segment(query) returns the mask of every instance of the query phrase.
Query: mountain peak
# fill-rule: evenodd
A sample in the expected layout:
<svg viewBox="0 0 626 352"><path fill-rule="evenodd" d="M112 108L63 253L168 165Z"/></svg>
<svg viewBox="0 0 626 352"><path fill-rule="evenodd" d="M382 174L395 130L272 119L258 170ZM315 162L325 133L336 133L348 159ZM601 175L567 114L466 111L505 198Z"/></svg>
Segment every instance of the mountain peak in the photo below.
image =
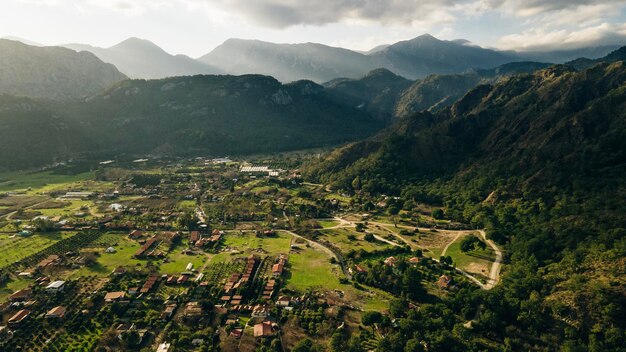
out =
<svg viewBox="0 0 626 352"><path fill-rule="evenodd" d="M154 50L165 51L154 43L148 40L135 37L131 37L117 44L109 49L137 49L150 50Z"/></svg>
<svg viewBox="0 0 626 352"><path fill-rule="evenodd" d="M429 33L425 33L411 40L412 41L441 41Z"/></svg>

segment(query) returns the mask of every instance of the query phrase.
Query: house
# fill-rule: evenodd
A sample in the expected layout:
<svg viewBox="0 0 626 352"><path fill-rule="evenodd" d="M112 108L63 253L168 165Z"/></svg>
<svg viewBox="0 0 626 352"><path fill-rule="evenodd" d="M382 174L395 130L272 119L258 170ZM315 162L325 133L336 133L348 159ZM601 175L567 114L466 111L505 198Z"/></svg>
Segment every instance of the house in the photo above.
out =
<svg viewBox="0 0 626 352"><path fill-rule="evenodd" d="M69 199L87 199L93 196L95 192L85 192L72 191L68 192L60 198Z"/></svg>
<svg viewBox="0 0 626 352"><path fill-rule="evenodd" d="M173 315L177 307L178 306L174 303L172 304L168 304L164 310L161 314L161 318L162 320L166 320L170 319Z"/></svg>
<svg viewBox="0 0 626 352"><path fill-rule="evenodd" d="M121 212L124 208L123 204L115 203L110 205L109 204L109 209L110 209L116 212Z"/></svg>
<svg viewBox="0 0 626 352"><path fill-rule="evenodd" d="M384 260L384 264L388 266L394 266L398 259L392 256L390 257L389 257Z"/></svg>
<svg viewBox="0 0 626 352"><path fill-rule="evenodd" d="M58 306L54 308L53 308L47 312L46 317L46 318L53 319L60 319L64 317L66 313L66 308L63 306Z"/></svg>
<svg viewBox="0 0 626 352"><path fill-rule="evenodd" d="M231 330L230 336L234 337L238 339L239 337L240 339L243 334L243 329L239 328L238 328Z"/></svg>
<svg viewBox="0 0 626 352"><path fill-rule="evenodd" d="M437 283L438 286L443 289L448 289L450 286L453 280L451 276L445 275L441 275Z"/></svg>
<svg viewBox="0 0 626 352"><path fill-rule="evenodd" d="M277 306L286 307L290 305L291 299L288 297L284 296L280 296L276 302L276 304Z"/></svg>
<svg viewBox="0 0 626 352"><path fill-rule="evenodd" d="M184 317L193 319L195 318L199 318L202 314L203 313L202 308L198 302L188 302L186 306L184 312Z"/></svg>
<svg viewBox="0 0 626 352"><path fill-rule="evenodd" d="M143 232L140 230L133 230L129 235L128 237L131 239L137 239L143 236Z"/></svg>
<svg viewBox="0 0 626 352"><path fill-rule="evenodd" d="M126 297L124 296L126 295L124 291L119 291L115 292L107 292L104 298L105 302L111 302L118 301Z"/></svg>
<svg viewBox="0 0 626 352"><path fill-rule="evenodd" d="M126 268L122 266L118 266L117 268L112 271L112 274L118 276L116 275L121 275L125 273L126 273Z"/></svg>
<svg viewBox="0 0 626 352"><path fill-rule="evenodd" d="M115 253L116 251L114 247L108 247L105 251L105 253Z"/></svg>
<svg viewBox="0 0 626 352"><path fill-rule="evenodd" d="M142 247L137 250L134 255L138 258L143 257L146 252L154 245L157 240L156 237L153 237L149 239L142 245Z"/></svg>
<svg viewBox="0 0 626 352"><path fill-rule="evenodd" d="M279 263L273 265L272 270L272 275L277 278L281 276L283 276L282 275L284 268L284 264L279 262Z"/></svg>
<svg viewBox="0 0 626 352"><path fill-rule="evenodd" d="M360 264L356 264L358 265L355 265L355 269L357 273L367 273L367 269L360 265Z"/></svg>
<svg viewBox="0 0 626 352"><path fill-rule="evenodd" d="M254 318L265 318L270 315L269 314L269 309L267 306L261 305L257 305L253 307L251 315Z"/></svg>
<svg viewBox="0 0 626 352"><path fill-rule="evenodd" d="M189 242L193 244L194 243L200 240L201 236L199 231L191 231L190 234Z"/></svg>
<svg viewBox="0 0 626 352"><path fill-rule="evenodd" d="M17 325L24 321L30 314L30 310L23 309L19 311L8 320L8 324L11 325Z"/></svg>
<svg viewBox="0 0 626 352"><path fill-rule="evenodd" d="M254 327L254 337L265 337L272 336L273 334L272 323L269 321L264 321L261 323L255 324Z"/></svg>
<svg viewBox="0 0 626 352"><path fill-rule="evenodd" d="M151 275L144 284L140 290L140 293L147 293L151 291L154 286L157 282L159 278L159 277L155 275Z"/></svg>
<svg viewBox="0 0 626 352"><path fill-rule="evenodd" d="M419 263L421 259L417 257L413 257L409 259L409 263L412 264L417 264Z"/></svg>
<svg viewBox="0 0 626 352"><path fill-rule="evenodd" d="M31 298L32 296L32 289L28 288L26 288L17 291L11 295L9 297L9 301L14 302L18 302L25 301Z"/></svg>
<svg viewBox="0 0 626 352"><path fill-rule="evenodd" d="M53 281L55 282L51 282L46 288L46 291L50 293L55 293L63 291L63 290L65 286L65 281Z"/></svg>
<svg viewBox="0 0 626 352"><path fill-rule="evenodd" d="M188 280L189 276L185 275L180 276L177 280L177 284L181 284L181 285L186 283Z"/></svg>

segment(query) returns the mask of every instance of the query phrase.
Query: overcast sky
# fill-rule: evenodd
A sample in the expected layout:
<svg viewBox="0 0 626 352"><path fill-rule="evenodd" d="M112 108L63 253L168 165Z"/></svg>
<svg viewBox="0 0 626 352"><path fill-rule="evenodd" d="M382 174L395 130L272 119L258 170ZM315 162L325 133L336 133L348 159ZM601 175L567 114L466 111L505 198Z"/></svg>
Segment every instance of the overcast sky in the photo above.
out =
<svg viewBox="0 0 626 352"><path fill-rule="evenodd" d="M111 46L131 36L150 40L171 53L180 53L198 57L208 52L228 38L257 39L282 43L316 42L359 50L367 50L378 45L412 38L427 32L441 39L467 39L478 45L503 49L532 50L579 47L589 45L626 44L626 0L334 0L1 0L0 5L0 36L15 36L48 45L71 43L82 43L106 47Z"/></svg>

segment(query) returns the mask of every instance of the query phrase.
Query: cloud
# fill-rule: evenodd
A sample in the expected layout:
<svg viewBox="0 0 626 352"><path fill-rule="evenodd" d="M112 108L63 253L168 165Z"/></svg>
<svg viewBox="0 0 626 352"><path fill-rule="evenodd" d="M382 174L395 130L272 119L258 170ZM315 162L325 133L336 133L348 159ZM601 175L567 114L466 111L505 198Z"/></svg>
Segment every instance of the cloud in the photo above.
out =
<svg viewBox="0 0 626 352"><path fill-rule="evenodd" d="M551 30L547 28L541 28L528 30L518 34L507 35L502 37L497 45L501 49L513 49L521 51L539 51L559 49L563 50L580 48L591 45L598 46L620 44L626 44L626 24L618 24L602 23L595 26L584 28L578 30L570 31L564 29L556 30Z"/></svg>
<svg viewBox="0 0 626 352"><path fill-rule="evenodd" d="M479 14L491 11L499 12L516 17L527 17L559 11L574 11L580 13L597 6L607 7L626 4L626 0L432 0L428 1L422 0L285 0L190 0L208 3L219 8L237 13L246 17L261 25L274 28L283 28L295 25L322 25L339 22L360 21L367 21L385 24L391 23L396 24L428 23L437 24L449 22L462 15Z"/></svg>
<svg viewBox="0 0 626 352"><path fill-rule="evenodd" d="M453 20L452 9L458 3L472 2L468 0L445 0L427 1L405 0L339 0L327 1L319 0L315 1L305 0L195 0L199 1L207 1L217 7L238 13L261 25L274 28L283 28L295 25L322 25L340 22L361 21L375 22L384 24L441 23Z"/></svg>
<svg viewBox="0 0 626 352"><path fill-rule="evenodd" d="M626 4L626 1L622 0L485 0L494 9L500 9L518 16L532 16L555 11L568 10L574 10L590 6L603 5L621 5Z"/></svg>

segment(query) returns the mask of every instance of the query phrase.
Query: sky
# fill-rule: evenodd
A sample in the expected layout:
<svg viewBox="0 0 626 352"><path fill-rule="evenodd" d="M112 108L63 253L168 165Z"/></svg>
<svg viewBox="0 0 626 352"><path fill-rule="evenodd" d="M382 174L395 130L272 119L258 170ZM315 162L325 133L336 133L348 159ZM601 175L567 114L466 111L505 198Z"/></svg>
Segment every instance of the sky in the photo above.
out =
<svg viewBox="0 0 626 352"><path fill-rule="evenodd" d="M46 45L81 43L104 47L112 46L131 36L149 40L173 54L185 54L195 58L204 55L229 38L257 39L267 41L285 43L315 42L357 50L368 50L376 46L409 39L428 32L440 39L465 39L484 47L521 51L576 48L587 46L626 44L626 0L359 0L1 0L0 5L0 37L18 37Z"/></svg>

